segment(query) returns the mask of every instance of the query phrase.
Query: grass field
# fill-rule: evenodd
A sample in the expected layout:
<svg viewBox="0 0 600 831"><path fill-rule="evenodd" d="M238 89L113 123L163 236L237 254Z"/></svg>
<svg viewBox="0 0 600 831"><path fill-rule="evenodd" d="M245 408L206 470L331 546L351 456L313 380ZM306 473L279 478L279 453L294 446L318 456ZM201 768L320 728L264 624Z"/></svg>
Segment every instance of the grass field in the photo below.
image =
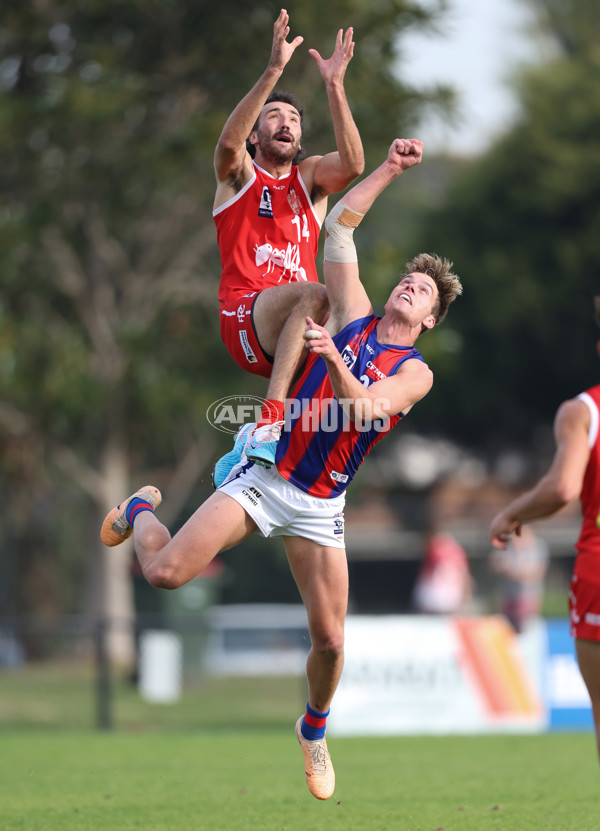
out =
<svg viewBox="0 0 600 831"><path fill-rule="evenodd" d="M0 825L4 831L118 831L137 828L146 831L243 831L305 831L312 828L371 831L485 831L492 830L595 831L598 827L598 772L591 735L568 735L360 739L331 739L330 746L338 777L335 796L324 804L311 797L304 782L302 758L291 728L284 733L235 732L175 734L3 733L0 763Z"/></svg>
<svg viewBox="0 0 600 831"><path fill-rule="evenodd" d="M600 826L598 803L599 773L592 733L525 736L331 738L329 743L338 778L334 798L322 804L310 795L304 781L302 756L292 730L305 701L305 682L300 678L205 679L187 689L180 702L169 706L146 703L126 679L113 678L114 731L95 731L94 675L90 666L40 664L0 675L0 831L218 831L309 831L317 828L329 831L497 831L596 831Z"/></svg>

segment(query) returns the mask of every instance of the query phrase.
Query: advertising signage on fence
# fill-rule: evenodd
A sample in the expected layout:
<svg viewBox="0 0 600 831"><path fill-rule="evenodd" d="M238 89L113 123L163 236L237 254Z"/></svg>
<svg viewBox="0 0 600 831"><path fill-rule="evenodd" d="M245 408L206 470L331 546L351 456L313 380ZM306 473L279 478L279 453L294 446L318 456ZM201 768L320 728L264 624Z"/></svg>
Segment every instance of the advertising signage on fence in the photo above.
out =
<svg viewBox="0 0 600 831"><path fill-rule="evenodd" d="M346 626L345 667L328 723L330 735L381 735L439 733L530 732L569 727L574 729L591 726L589 700L577 681L578 671L575 663L566 620L548 628L545 621L536 621L523 636L517 637L502 616L466 617L349 616Z"/></svg>
<svg viewBox="0 0 600 831"><path fill-rule="evenodd" d="M547 622L547 641L548 645L545 678L545 698L548 714L548 725L551 730L593 729L593 720L588 693L578 668L572 639L569 633L568 620L552 620Z"/></svg>

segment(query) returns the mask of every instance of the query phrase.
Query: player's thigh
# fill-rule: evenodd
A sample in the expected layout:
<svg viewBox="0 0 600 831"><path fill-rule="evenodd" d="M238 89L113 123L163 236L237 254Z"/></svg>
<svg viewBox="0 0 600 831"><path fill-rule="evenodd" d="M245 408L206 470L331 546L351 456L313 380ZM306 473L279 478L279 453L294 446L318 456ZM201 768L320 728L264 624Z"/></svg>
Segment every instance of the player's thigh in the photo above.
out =
<svg viewBox="0 0 600 831"><path fill-rule="evenodd" d="M317 307L327 307L327 298L326 291L323 285L318 283L306 283L302 282L270 287L261 291L254 302L252 312L252 321L262 349L272 356L275 352L278 339L282 329L287 321L292 310L300 301L307 302Z"/></svg>
<svg viewBox="0 0 600 831"><path fill-rule="evenodd" d="M287 537L283 537L290 568L307 611L311 636L326 639L343 639L343 630L348 602L348 568L345 548L325 547L303 537Z"/></svg>
<svg viewBox="0 0 600 831"><path fill-rule="evenodd" d="M600 642L580 639L575 640L576 653L580 671L589 693L596 712L600 712Z"/></svg>
<svg viewBox="0 0 600 831"><path fill-rule="evenodd" d="M219 553L243 541L257 530L257 526L239 503L224 493L216 492L198 508L175 535L169 544L171 557L177 557L191 562L201 570Z"/></svg>

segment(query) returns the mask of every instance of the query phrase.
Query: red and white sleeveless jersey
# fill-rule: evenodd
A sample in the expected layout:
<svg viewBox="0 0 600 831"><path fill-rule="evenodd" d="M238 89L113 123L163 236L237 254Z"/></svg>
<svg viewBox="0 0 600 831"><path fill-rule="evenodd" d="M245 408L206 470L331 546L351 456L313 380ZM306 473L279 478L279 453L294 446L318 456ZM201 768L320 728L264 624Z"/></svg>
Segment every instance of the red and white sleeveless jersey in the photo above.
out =
<svg viewBox="0 0 600 831"><path fill-rule="evenodd" d="M279 179L274 178L253 162L253 175L249 182L232 198L213 211L222 266L222 273L218 297L221 304L237 295L260 291L265 288L293 282L318 282L318 275L315 262L321 225L297 166L293 166L289 174Z"/></svg>
<svg viewBox="0 0 600 831"><path fill-rule="evenodd" d="M580 499L583 515L581 531L576 547L578 554L575 565L575 573L587 580L600 584L600 385L596 385L577 397L586 403L590 411L590 429L589 433L590 455L584 478Z"/></svg>
<svg viewBox="0 0 600 831"><path fill-rule="evenodd" d="M277 446L276 461L277 470L286 479L310 495L321 498L332 498L342 493L350 482L364 458L374 445L404 417L401 413L384 420L377 420L359 427L346 414L342 405L335 397L324 358L310 353L303 373L286 404L285 424ZM365 386L395 374L402 363L409 359L424 360L414 346L397 346L378 343L376 327L381 317L372 315L352 322L332 339L352 374Z"/></svg>

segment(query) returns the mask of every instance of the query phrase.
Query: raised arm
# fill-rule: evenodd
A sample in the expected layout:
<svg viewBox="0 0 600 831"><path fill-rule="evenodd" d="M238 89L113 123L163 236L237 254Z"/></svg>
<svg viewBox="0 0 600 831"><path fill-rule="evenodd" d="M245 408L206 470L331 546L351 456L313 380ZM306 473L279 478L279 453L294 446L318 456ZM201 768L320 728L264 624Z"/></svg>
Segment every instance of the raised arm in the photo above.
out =
<svg viewBox="0 0 600 831"><path fill-rule="evenodd" d="M359 277L358 259L353 239L353 232L372 205L385 188L407 169L420 163L423 151L423 143L415 139L395 139L389 149L387 159L368 176L352 188L332 209L325 222L327 237L325 242L323 274L329 297L331 309L329 329L338 331L350 321L372 313L372 306Z"/></svg>
<svg viewBox="0 0 600 831"><path fill-rule="evenodd" d="M317 64L325 85L335 133L337 151L317 158L312 173L312 191L313 201L344 189L364 170L364 155L361 138L349 107L344 87L345 72L354 52L353 29L349 28L344 35L341 28L337 34L334 52L329 59L323 59L317 50L309 49L309 53Z"/></svg>
<svg viewBox="0 0 600 831"><path fill-rule="evenodd" d="M402 139L396 138L390 146L386 160L367 177L357 184L343 197L343 201L346 206L357 213L365 214L389 184L406 170L420 163L423 155L423 143L416 139Z"/></svg>
<svg viewBox="0 0 600 831"><path fill-rule="evenodd" d="M289 34L289 16L286 10L282 9L275 23L271 55L267 68L257 82L231 113L222 131L215 150L214 159L215 172L218 183L232 183L241 177L245 168L251 170L251 160L246 150L246 140L254 125L267 98L274 88L296 48L303 42L303 38L298 36L288 43L286 39Z"/></svg>
<svg viewBox="0 0 600 831"><path fill-rule="evenodd" d="M554 427L556 450L552 464L547 474L540 479L536 486L513 501L493 518L490 526L489 537L494 547L505 548L512 532L519 534L523 523L551 516L563 507L579 497L590 453L588 438L590 419L588 407L581 400L573 399L563 403L557 412Z"/></svg>

